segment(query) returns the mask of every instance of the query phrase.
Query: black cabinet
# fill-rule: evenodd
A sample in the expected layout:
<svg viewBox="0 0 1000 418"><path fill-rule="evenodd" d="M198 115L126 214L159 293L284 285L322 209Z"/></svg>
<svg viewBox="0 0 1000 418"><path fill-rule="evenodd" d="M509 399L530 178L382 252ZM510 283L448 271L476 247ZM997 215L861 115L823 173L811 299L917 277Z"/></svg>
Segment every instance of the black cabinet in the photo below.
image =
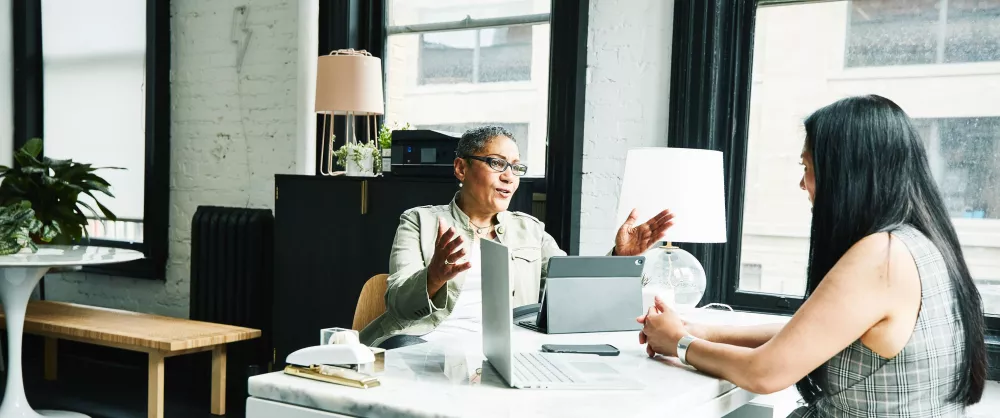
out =
<svg viewBox="0 0 1000 418"><path fill-rule="evenodd" d="M357 299L366 280L374 275L388 272L389 255L400 215L406 210L417 206L449 204L458 188L456 179L442 178L384 177L372 178L275 175L275 263L273 307L273 333L276 367L283 367L285 357L292 351L319 343L319 330L328 327L351 328ZM523 178L509 210L531 213L534 179Z"/></svg>

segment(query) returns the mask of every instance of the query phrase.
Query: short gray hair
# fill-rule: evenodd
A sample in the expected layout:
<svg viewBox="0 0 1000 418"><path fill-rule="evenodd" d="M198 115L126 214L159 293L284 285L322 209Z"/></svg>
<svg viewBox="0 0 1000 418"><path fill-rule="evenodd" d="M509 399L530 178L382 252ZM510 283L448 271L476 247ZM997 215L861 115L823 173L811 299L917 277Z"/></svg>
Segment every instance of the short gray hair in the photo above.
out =
<svg viewBox="0 0 1000 418"><path fill-rule="evenodd" d="M463 157L475 155L482 152L486 148L490 141L497 137L507 137L516 143L516 140L510 131L501 126L491 125L487 125L467 130L458 142L456 153L456 157Z"/></svg>

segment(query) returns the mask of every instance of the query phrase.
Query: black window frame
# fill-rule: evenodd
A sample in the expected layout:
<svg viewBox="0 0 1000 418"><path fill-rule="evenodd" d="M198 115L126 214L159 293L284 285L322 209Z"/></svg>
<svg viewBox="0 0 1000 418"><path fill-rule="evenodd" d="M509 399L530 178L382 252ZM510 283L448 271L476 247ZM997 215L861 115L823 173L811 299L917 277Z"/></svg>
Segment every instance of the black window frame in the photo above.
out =
<svg viewBox="0 0 1000 418"><path fill-rule="evenodd" d="M171 54L170 31L170 0L146 0L146 38L145 157L143 217L143 242L128 242L86 237L77 244L129 249L142 252L146 258L126 263L83 267L83 272L144 279L165 280L168 252L170 150L170 60ZM12 5L14 109L14 151L32 138L39 137L44 139L44 86L42 39L42 10L40 1L13 1Z"/></svg>
<svg viewBox="0 0 1000 418"><path fill-rule="evenodd" d="M706 292L700 304L724 303L740 311L792 315L802 304L803 298L740 290L739 282L747 155L754 28L758 3L772 5L808 2L801 0L722 0L705 2L700 0L676 0L675 5L668 124L668 146L718 150L723 152L726 183L727 242L718 244L679 244L702 262L709 280ZM988 332L986 337L991 366L989 374L991 380L1000 380L1000 316L985 315Z"/></svg>
<svg viewBox="0 0 1000 418"><path fill-rule="evenodd" d="M585 82L589 0L552 0L549 19L550 35L547 147L546 170L543 182L535 182L534 191L546 194L545 228L563 250L572 255L579 254L580 221L584 124ZM374 56L384 59L387 34L387 0L326 0L319 3L319 54L324 55L335 49L346 48L365 49ZM326 164L322 159L322 119L317 117L316 175L322 175ZM343 116L335 116L336 138L347 138L342 132L344 125ZM359 129L363 129L365 121L358 118ZM334 140L334 146L341 146L343 140ZM380 116L376 119L380 125L384 119Z"/></svg>

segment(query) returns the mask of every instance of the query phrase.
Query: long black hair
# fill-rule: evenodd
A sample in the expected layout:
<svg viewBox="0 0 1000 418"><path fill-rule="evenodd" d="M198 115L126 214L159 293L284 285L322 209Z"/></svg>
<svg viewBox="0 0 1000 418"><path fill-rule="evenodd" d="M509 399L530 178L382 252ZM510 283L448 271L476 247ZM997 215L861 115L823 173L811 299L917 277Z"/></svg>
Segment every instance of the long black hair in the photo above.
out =
<svg viewBox="0 0 1000 418"><path fill-rule="evenodd" d="M811 294L838 260L858 241L871 234L890 231L904 224L912 225L926 236L940 252L947 266L959 307L965 338L963 374L949 400L971 405L978 402L982 395L986 379L987 361L984 334L985 323L981 298L964 259L958 238L930 169L924 145L911 120L899 106L884 97L869 95L843 99L818 110L805 120L806 141L805 150L812 154L815 182L806 295ZM820 366L795 385L806 402L813 403L821 397L826 386L825 366Z"/></svg>

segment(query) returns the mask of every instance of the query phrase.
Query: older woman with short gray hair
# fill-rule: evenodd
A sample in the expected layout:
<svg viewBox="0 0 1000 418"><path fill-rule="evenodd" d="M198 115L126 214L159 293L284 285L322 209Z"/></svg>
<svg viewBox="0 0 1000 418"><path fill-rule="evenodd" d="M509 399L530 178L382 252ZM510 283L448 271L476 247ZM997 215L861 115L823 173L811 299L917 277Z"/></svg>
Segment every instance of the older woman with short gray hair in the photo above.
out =
<svg viewBox="0 0 1000 418"><path fill-rule="evenodd" d="M450 204L414 208L402 213L390 257L390 274L385 298L387 311L361 331L361 340L366 344L389 349L422 342L452 338L477 338L481 331L481 272L478 239L496 240L509 248L513 257L511 306L519 306L538 302L540 284L550 257L565 255L538 219L524 213L508 211L510 202L519 185L520 177L527 173L527 166L521 162L516 140L508 130L499 126L484 126L467 131L458 142L453 173L460 182L460 189ZM634 212L619 229L612 255L640 255L660 241L672 223L673 214L666 210L639 225Z"/></svg>

